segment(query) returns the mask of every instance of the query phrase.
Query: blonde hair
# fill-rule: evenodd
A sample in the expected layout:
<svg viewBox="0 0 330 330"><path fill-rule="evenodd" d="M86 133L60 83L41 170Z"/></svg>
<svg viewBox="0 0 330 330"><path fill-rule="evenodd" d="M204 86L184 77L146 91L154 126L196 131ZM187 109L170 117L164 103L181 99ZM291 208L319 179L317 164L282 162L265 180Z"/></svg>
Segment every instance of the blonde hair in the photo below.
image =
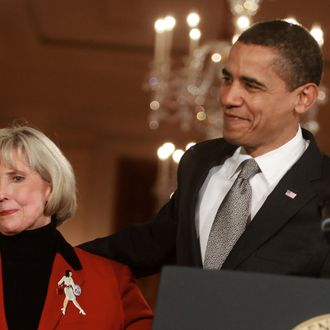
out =
<svg viewBox="0 0 330 330"><path fill-rule="evenodd" d="M55 216L58 225L65 221L75 213L77 205L75 176L72 167L70 163L56 145L48 137L38 130L27 126L19 126L0 129L0 159L11 166L15 167L13 159L13 150L22 153L25 157L28 165L34 170L46 181L50 183L52 188L50 196L44 210L44 214L48 216Z"/></svg>

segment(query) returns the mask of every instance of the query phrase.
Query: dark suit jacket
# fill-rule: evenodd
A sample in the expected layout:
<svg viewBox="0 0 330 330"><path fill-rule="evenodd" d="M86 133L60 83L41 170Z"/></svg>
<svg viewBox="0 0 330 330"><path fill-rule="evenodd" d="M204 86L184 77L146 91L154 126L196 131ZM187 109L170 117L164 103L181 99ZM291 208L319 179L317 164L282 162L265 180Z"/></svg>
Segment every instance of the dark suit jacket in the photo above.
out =
<svg viewBox="0 0 330 330"><path fill-rule="evenodd" d="M328 157L321 154L312 135L303 129L304 138L310 140L310 144L302 156L285 175L268 197L263 205L234 247L223 265L223 269L226 269L317 277L330 275L330 249L320 230L320 205L330 198L330 161ZM114 235L87 243L83 247L93 252L117 259L129 265L137 276L142 276L159 270L162 265L169 263L197 267L202 267L200 248L195 225L195 210L199 191L210 169L224 162L227 157L231 156L237 147L228 143L223 139L216 139L197 144L186 152L180 163L178 171L178 188L169 201L151 222L131 227ZM295 199L286 195L288 189L296 194Z"/></svg>
<svg viewBox="0 0 330 330"><path fill-rule="evenodd" d="M132 330L142 330L151 329L152 323L152 313L127 266L90 254L77 248L73 249L69 244L65 242L61 235L57 235L60 241L60 253L56 254L53 265L46 298L43 308L38 330L72 330L76 329L83 330L95 329L100 330L119 330L123 329ZM72 302L68 303L66 314L62 314L61 310L65 294L57 294L58 282L63 276L66 269L71 269L73 281L81 287L81 295L76 299L87 315L81 315ZM8 330L5 314L5 309L3 296L1 260L0 255L0 330ZM26 285L33 285L33 283L26 283Z"/></svg>

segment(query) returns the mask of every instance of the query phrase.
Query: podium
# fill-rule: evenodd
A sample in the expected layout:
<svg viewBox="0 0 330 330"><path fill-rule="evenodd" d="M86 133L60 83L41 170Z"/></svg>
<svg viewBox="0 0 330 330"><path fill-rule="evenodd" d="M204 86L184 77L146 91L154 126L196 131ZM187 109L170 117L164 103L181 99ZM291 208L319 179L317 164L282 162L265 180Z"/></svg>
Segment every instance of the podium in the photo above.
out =
<svg viewBox="0 0 330 330"><path fill-rule="evenodd" d="M307 330L330 330L330 279L318 279L257 273L250 273L234 271L207 271L200 269L180 267L165 267L162 271L155 313L153 330L288 330L292 329Z"/></svg>

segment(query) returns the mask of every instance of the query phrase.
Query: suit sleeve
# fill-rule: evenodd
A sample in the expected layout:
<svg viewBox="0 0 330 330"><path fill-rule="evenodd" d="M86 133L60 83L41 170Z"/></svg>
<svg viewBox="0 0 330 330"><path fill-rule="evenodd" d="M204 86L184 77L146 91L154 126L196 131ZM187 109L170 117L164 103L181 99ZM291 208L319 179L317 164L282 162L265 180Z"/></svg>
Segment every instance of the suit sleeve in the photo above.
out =
<svg viewBox="0 0 330 330"><path fill-rule="evenodd" d="M125 322L124 330L148 330L152 328L152 324L153 316L151 309L146 301L137 285L135 280L133 276L128 267L121 265L114 268L119 282L119 287L121 295L122 306L124 314L124 324Z"/></svg>
<svg viewBox="0 0 330 330"><path fill-rule="evenodd" d="M161 268L164 264L171 264L175 263L175 250L177 226L175 212L176 194L174 194L171 199L159 212L152 221L140 224L130 226L112 235L94 240L80 245L79 247L89 252L116 260L129 266L136 277L147 276L159 272Z"/></svg>
<svg viewBox="0 0 330 330"><path fill-rule="evenodd" d="M130 226L112 235L81 244L79 247L89 252L105 257L116 260L129 266L136 277L147 276L159 272L162 266L176 263L176 246L178 217L180 188L180 178L183 172L182 167L187 167L186 163L188 152L182 158L179 165L178 174L178 188L167 203L163 206L155 217L151 221L141 224Z"/></svg>

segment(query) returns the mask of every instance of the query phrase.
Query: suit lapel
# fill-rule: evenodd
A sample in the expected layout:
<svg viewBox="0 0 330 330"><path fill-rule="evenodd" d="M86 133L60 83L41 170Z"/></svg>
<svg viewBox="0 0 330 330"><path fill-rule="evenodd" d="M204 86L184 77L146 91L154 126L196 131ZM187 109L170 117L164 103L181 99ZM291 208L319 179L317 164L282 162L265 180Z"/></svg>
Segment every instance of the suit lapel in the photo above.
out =
<svg viewBox="0 0 330 330"><path fill-rule="evenodd" d="M56 289L58 288L58 281L62 278L65 273L65 270L70 269L73 278L75 283L83 287L84 282L83 271L75 271L65 260L59 253L57 253L54 261L51 276L49 282L47 294L38 330L55 329L60 322L62 317L68 317L62 314L61 310L65 296L65 294L58 294Z"/></svg>
<svg viewBox="0 0 330 330"><path fill-rule="evenodd" d="M289 170L266 200L264 204L238 241L234 247L223 265L223 269L235 269L255 251L259 247L286 224L295 213L311 199L317 194L321 175L322 157L314 142L313 138L309 136L310 145L303 155L293 167Z"/></svg>

